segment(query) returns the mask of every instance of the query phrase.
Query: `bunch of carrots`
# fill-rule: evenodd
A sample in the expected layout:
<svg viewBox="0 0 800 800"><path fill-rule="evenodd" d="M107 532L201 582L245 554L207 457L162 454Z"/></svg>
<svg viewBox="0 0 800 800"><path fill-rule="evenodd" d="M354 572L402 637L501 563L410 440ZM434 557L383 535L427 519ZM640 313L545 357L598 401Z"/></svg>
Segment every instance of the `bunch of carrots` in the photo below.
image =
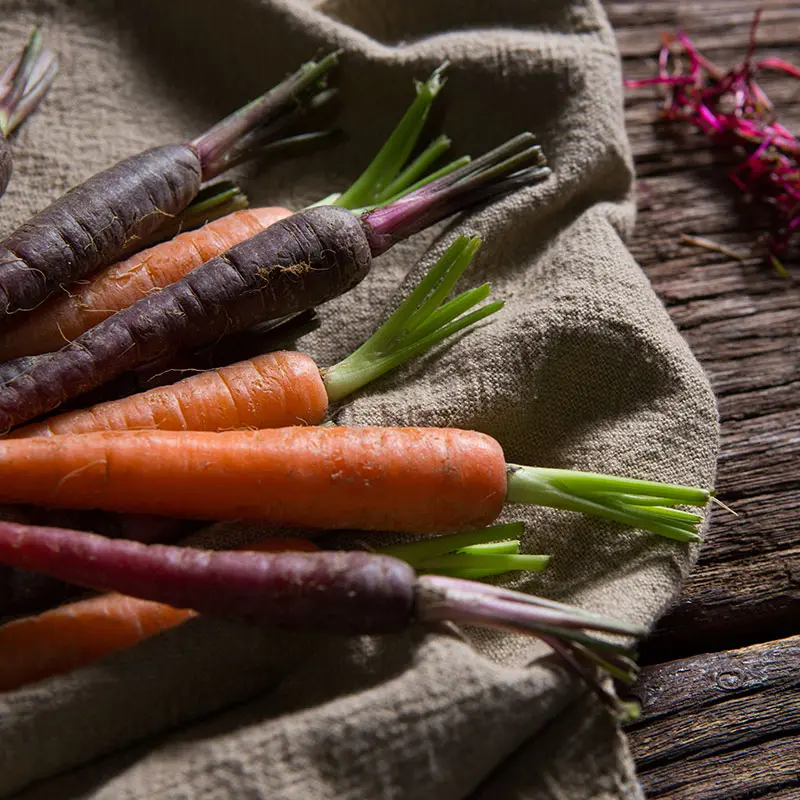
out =
<svg viewBox="0 0 800 800"><path fill-rule="evenodd" d="M424 539L375 551L324 551L306 538L272 539L231 552L110 538L87 532L15 522L0 523L0 563L101 592L35 616L23 616L0 627L0 691L69 670L182 622L199 612L287 627L351 634L395 632L413 624L445 620L524 633L541 638L616 711L625 710L600 680L604 674L630 681L635 671L628 647L595 635L641 636L639 627L483 582L511 570L545 569L549 556L520 553L521 524L490 527L506 504L531 503L601 517L683 542L696 542L702 515L675 506L706 506L709 490L613 476L506 463L501 444L485 434L461 429L342 427L327 422L330 408L381 376L501 310L488 284L450 296L481 245L477 237L459 237L369 340L336 365L319 365L300 352L269 352L159 387L85 407L80 399L124 373L183 355L255 326L312 309L354 287L391 246L447 217L549 177L545 159L532 134L524 132L476 159L464 157L436 167L451 142L445 135L417 147L430 108L445 83L443 65L416 87L416 96L380 151L352 185L299 211L276 207L228 211L247 202L234 186L203 183L268 147L318 135L286 133L331 96L327 78L340 53L304 65L276 87L189 142L152 149L122 161L59 198L0 243L0 495L0 502L194 520L245 519L322 531L340 529L425 534ZM79 407L50 416L68 401Z"/></svg>

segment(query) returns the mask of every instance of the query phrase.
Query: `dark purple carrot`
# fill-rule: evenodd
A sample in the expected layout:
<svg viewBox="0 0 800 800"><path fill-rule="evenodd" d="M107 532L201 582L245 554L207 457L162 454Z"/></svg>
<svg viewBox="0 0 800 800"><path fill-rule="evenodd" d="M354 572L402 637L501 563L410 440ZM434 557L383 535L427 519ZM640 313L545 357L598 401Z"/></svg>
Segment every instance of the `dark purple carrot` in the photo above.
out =
<svg viewBox="0 0 800 800"><path fill-rule="evenodd" d="M316 93L321 77L337 61L334 53L318 62L308 62L286 80L190 142L152 148L120 162L69 191L8 236L0 247L0 320L10 313L33 309L61 286L66 286L138 248L153 232L187 207L200 190L200 184L252 156L257 149L274 142L307 106L326 100L330 92Z"/></svg>
<svg viewBox="0 0 800 800"><path fill-rule="evenodd" d="M50 51L42 50L41 37L37 29L34 29L23 52L13 59L0 77L0 197L5 192L12 173L12 158L7 139L37 107L47 92L55 77L57 70L57 62L55 57Z"/></svg>
<svg viewBox="0 0 800 800"><path fill-rule="evenodd" d="M366 276L374 256L381 254L397 242L467 207L545 178L550 173L532 135L526 132L474 161L384 207L365 212L360 216L336 206L318 206L288 217L197 268L178 281L142 299L95 326L56 353L32 357L19 372L14 367L0 394L0 431L7 431L142 364L159 360L176 351L201 346L268 320L314 307L349 290Z"/></svg>
<svg viewBox="0 0 800 800"><path fill-rule="evenodd" d="M173 542L198 528L201 524L178 519L145 514L116 514L99 511L81 511L44 508L31 505L0 505L0 520L28 525L57 527L92 531L108 538L117 538L149 543L164 543ZM79 587L69 585L51 576L12 568L0 564L0 618L41 612L74 597L82 591Z"/></svg>
<svg viewBox="0 0 800 800"><path fill-rule="evenodd" d="M630 679L635 668L626 655L628 648L595 637L586 630L636 637L646 633L639 627L548 600L473 581L434 575L417 576L413 567L398 558L355 551L332 551L313 553L210 552L194 549L113 540L77 531L0 523L0 563L40 572L95 589L112 591L203 613L263 625L331 634L387 634L401 632L416 623L452 622L537 636L554 645L570 666L612 707L621 711L620 703L600 686L593 668L597 665L624 679Z"/></svg>

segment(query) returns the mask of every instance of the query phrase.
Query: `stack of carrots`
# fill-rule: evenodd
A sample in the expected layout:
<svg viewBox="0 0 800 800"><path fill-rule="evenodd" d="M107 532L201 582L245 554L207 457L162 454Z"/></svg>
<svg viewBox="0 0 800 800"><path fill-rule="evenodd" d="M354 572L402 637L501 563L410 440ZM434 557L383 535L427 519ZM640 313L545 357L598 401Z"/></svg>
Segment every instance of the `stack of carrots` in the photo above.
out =
<svg viewBox="0 0 800 800"><path fill-rule="evenodd" d="M635 671L627 649L596 636L593 632L640 636L638 627L481 581L510 570L545 568L548 556L519 553L521 525L489 528L507 503L533 503L598 516L684 542L697 541L701 515L674 506L705 506L711 494L705 489L575 471L507 464L500 443L482 433L458 429L341 427L326 422L330 409L380 376L501 310L487 284L450 296L481 245L478 237L459 237L374 335L340 363L323 367L299 352L269 352L144 392L49 415L130 370L185 354L238 332L318 306L353 287L393 244L451 215L549 177L543 153L526 132L475 160L465 157L433 169L451 141L440 135L412 159L431 106L444 85L443 66L434 71L373 161L349 188L298 212L280 207L224 211L246 202L234 188L200 185L285 135L303 114L328 100L327 76L340 54L305 64L284 82L188 143L149 150L111 167L53 203L0 243L0 421L0 502L201 520L245 519L317 530L346 529L424 534L425 539L376 552L321 550L307 539L275 539L240 550L222 552L121 540L68 529L0 522L0 563L106 593L0 626L0 691L84 664L203 612L299 629L347 633L392 633L415 623L441 620L520 631L543 639L614 709L622 708L601 684L595 668L629 680ZM187 229L172 238L178 218Z"/></svg>

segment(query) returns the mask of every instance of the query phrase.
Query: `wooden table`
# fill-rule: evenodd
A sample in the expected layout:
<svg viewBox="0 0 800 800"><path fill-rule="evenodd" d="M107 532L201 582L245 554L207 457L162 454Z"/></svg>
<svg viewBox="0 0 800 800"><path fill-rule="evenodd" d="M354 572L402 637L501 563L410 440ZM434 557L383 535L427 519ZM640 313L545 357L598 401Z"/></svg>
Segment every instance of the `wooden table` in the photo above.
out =
<svg viewBox="0 0 800 800"><path fill-rule="evenodd" d="M706 238L747 254L759 231L755 212L741 204L727 174L730 158L710 150L702 134L674 135L655 127L658 89L626 90L626 119L637 167L640 209L632 250L709 376L719 402L722 441L717 484L718 494L739 516L716 510L699 560L680 595L641 650L642 675L633 692L642 703L643 717L628 730L647 797L686 800L800 799L800 579L800 249L794 253L792 282L778 276L757 256L736 259L682 242L682 235ZM616 32L627 79L653 75L660 34L682 27L706 55L725 68L742 60L756 3L734 0L619 2L605 4ZM758 34L759 50L800 64L800 3L766 2ZM784 125L800 132L800 81L782 76L767 85Z"/></svg>

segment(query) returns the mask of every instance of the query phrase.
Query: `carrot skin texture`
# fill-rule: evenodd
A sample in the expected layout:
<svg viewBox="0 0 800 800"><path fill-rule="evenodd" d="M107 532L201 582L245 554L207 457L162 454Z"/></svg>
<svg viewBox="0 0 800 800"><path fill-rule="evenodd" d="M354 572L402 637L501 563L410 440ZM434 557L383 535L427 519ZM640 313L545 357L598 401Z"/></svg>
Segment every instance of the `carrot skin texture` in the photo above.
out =
<svg viewBox="0 0 800 800"><path fill-rule="evenodd" d="M506 491L506 467L501 446L492 438L474 431L428 428L296 427L257 431L207 432L133 431L0 441L0 502L36 502L53 507L82 508L143 512L200 519L251 519L291 526L398 531L427 534L449 532L488 525L501 513Z"/></svg>
<svg viewBox="0 0 800 800"><path fill-rule="evenodd" d="M12 439L121 430L221 431L248 428L257 429L320 424L325 418L328 408L328 396L318 367L310 357L297 352L278 351L214 370L193 375L181 381L117 400L98 404L90 408L63 413L42 421L13 430L5 438Z"/></svg>
<svg viewBox="0 0 800 800"><path fill-rule="evenodd" d="M59 294L49 299L33 312L13 317L0 338L0 360L4 361L54 351L118 311L131 305L142 297L180 279L193 269L291 214L290 210L278 207L265 207L238 211L211 222L196 230L188 231L97 272L89 283L69 287L68 292Z"/></svg>
<svg viewBox="0 0 800 800"><path fill-rule="evenodd" d="M170 216L182 211L199 191L201 182L201 163L190 145L168 145L150 149L120 162L80 184L56 200L7 237L0 246L0 319L15 311L33 309L61 286L66 286L118 258L135 245L138 238L152 234Z"/></svg>
<svg viewBox="0 0 800 800"><path fill-rule="evenodd" d="M289 217L190 272L186 277L142 299L87 331L58 353L35 357L29 370L9 381L0 393L0 431L5 432L144 363L155 361L174 351L204 345L261 322L314 307L349 290L366 276L371 264L370 247L359 219L345 209L324 205Z"/></svg>
<svg viewBox="0 0 800 800"><path fill-rule="evenodd" d="M0 560L17 567L45 572L61 579L102 590L106 589L212 615L240 619L264 625L339 634L389 633L403 630L412 622L416 577L413 567L398 559L356 551L333 551L316 553L214 552L160 545L145 545L56 528L38 528L0 522Z"/></svg>

